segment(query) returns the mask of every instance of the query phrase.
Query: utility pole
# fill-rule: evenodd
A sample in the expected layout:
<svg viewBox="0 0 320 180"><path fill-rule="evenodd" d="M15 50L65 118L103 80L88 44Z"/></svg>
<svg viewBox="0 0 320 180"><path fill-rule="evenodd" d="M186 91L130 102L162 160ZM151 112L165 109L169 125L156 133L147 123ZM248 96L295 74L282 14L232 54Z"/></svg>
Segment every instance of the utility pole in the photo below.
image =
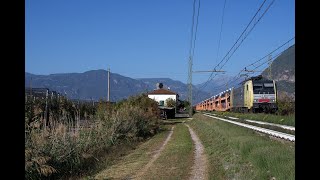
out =
<svg viewBox="0 0 320 180"><path fill-rule="evenodd" d="M190 104L189 111L189 117L191 118L193 114L192 98L192 67L193 63L192 60L192 56L189 56L189 64L188 79L188 99Z"/></svg>
<svg viewBox="0 0 320 180"><path fill-rule="evenodd" d="M107 102L111 101L110 100L110 68L108 68L108 91Z"/></svg>

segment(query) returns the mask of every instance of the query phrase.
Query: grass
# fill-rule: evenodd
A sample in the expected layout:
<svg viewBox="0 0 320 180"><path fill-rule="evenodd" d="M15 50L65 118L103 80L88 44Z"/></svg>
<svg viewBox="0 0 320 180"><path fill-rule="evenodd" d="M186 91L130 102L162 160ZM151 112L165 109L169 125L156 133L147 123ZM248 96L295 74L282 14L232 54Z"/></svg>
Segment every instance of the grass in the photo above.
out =
<svg viewBox="0 0 320 180"><path fill-rule="evenodd" d="M184 124L179 122L174 122L177 123L172 134L171 138L166 145L157 160L155 160L151 166L147 169L146 173L142 174L138 179L186 179L190 176L191 168L193 164L193 144L188 128ZM145 143L140 145L137 149L133 150L132 152L116 162L111 166L108 164L106 169L98 173L92 177L87 177L87 179L93 178L98 179L128 179L132 178L146 166L151 159L153 154L158 150L166 138L172 126L171 125L162 125L162 128L167 130L160 133L155 136ZM165 124L168 122L163 122Z"/></svg>
<svg viewBox="0 0 320 180"><path fill-rule="evenodd" d="M276 131L285 133L295 135L295 131L293 130L285 129L281 127L265 124L260 124L247 121L246 121L242 119L229 119L227 120L234 121L242 123L251 125L264 128ZM222 118L224 118L223 115Z"/></svg>
<svg viewBox="0 0 320 180"><path fill-rule="evenodd" d="M224 116L229 116L236 117L242 119L247 119L260 121L278 124L286 125L291 126L295 126L295 115L289 115L285 116L272 114L258 113L244 113L226 112L221 112L215 111L211 113Z"/></svg>
<svg viewBox="0 0 320 180"><path fill-rule="evenodd" d="M139 96L130 98L107 108L107 104L99 103L94 116L91 119L91 127L85 127L77 126L78 119L70 118L69 109L71 114L77 110L76 108L68 109L65 107L57 108L56 119L51 118L52 113L50 113L49 126L42 124L40 119L32 119L34 113L32 109L38 105L32 104L25 109L25 167L25 179L61 179L71 177L83 176L89 172L95 171L97 165L105 158L104 155L108 156L110 150L122 152L113 148L118 144L128 144L129 150L131 145L134 146L135 142L143 141L159 132L160 120L158 118L158 106L156 101L152 100L145 95ZM120 148L126 146L119 146Z"/></svg>
<svg viewBox="0 0 320 180"><path fill-rule="evenodd" d="M169 132L169 127L165 127L166 130L156 135L152 138L138 147L133 152L122 158L116 163L110 167L110 166L106 169L92 176L96 179L124 179L132 177L136 172L140 170L148 163L151 158L153 154L151 153L158 149L166 138Z"/></svg>
<svg viewBox="0 0 320 180"><path fill-rule="evenodd" d="M198 113L193 116L193 120L187 123L192 127L199 137L204 145L206 154L207 154L209 167L208 166L209 179L267 179L276 178L277 180L284 179L295 179L295 147L294 143L288 142L282 142L271 140L269 137L260 135L251 130L204 116Z"/></svg>
<svg viewBox="0 0 320 180"><path fill-rule="evenodd" d="M144 142L124 142L118 144L111 147L105 151L101 152L98 157L99 157L99 162L95 162L94 164L87 164L88 168L89 168L87 171L77 175L75 175L63 177L61 179L69 180L88 179L94 179L91 176L106 168L111 166L117 162L122 158L136 149L139 145L143 143Z"/></svg>
<svg viewBox="0 0 320 180"><path fill-rule="evenodd" d="M193 143L188 129L185 125L181 123L182 124L177 124L172 135L171 139L166 146L159 157L150 168L146 174L141 178L144 179L188 179L191 168L193 164Z"/></svg>

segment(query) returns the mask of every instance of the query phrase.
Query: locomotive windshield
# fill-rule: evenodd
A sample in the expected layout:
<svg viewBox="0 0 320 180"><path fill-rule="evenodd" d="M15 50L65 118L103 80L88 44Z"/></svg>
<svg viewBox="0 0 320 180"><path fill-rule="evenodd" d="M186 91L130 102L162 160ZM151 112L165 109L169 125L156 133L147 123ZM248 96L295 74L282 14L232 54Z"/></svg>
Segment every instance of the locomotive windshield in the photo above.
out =
<svg viewBox="0 0 320 180"><path fill-rule="evenodd" d="M253 90L256 91L261 91L263 88L263 84L261 83L257 83L253 84Z"/></svg>
<svg viewBox="0 0 320 180"><path fill-rule="evenodd" d="M253 82L253 90L254 94L261 94L265 93L268 94L272 94L274 93L274 89L273 82L271 81L269 82Z"/></svg>

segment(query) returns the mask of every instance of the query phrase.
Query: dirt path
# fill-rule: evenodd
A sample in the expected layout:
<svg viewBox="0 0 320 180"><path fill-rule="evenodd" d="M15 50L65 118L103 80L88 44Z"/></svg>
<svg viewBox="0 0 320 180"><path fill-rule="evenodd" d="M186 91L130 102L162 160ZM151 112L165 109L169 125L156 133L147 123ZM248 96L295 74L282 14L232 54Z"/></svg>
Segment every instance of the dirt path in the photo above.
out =
<svg viewBox="0 0 320 180"><path fill-rule="evenodd" d="M190 179L193 180L201 180L208 179L207 172L207 159L204 152L204 148L198 137L192 129L192 128L189 127L189 125L185 124L188 128L191 135L191 137L195 145L195 149L194 164L192 168L191 176Z"/></svg>
<svg viewBox="0 0 320 180"><path fill-rule="evenodd" d="M156 150L154 156L153 154L152 158L145 167L136 174L134 178L138 178L139 179L150 167L154 162L156 160L157 160L161 153L165 147L165 146L171 138L171 137L173 133L174 125L171 129L169 134L163 144L161 145L160 149Z"/></svg>
<svg viewBox="0 0 320 180"><path fill-rule="evenodd" d="M141 178L153 163L158 158L168 142L170 140L173 133L174 125L168 131L170 132L164 132L157 135L148 141L144 143L131 153L125 156L115 164L101 171L94 175L94 179L141 179Z"/></svg>

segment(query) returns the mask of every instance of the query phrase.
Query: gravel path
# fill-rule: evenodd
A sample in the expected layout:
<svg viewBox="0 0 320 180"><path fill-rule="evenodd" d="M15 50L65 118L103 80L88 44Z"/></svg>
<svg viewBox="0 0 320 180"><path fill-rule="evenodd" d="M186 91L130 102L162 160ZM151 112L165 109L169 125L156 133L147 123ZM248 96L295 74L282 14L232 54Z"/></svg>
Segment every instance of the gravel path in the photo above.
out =
<svg viewBox="0 0 320 180"><path fill-rule="evenodd" d="M193 165L190 179L193 180L201 180L208 179L207 174L207 159L204 152L204 148L198 137L192 129L192 128L189 127L189 125L185 124L188 128L195 146L195 152L194 161L194 165Z"/></svg>
<svg viewBox="0 0 320 180"><path fill-rule="evenodd" d="M150 167L154 162L158 158L165 147L165 146L171 138L171 137L173 133L174 125L171 129L169 134L164 142L160 148L161 149L158 149L146 166L135 175L135 178L139 179Z"/></svg>

